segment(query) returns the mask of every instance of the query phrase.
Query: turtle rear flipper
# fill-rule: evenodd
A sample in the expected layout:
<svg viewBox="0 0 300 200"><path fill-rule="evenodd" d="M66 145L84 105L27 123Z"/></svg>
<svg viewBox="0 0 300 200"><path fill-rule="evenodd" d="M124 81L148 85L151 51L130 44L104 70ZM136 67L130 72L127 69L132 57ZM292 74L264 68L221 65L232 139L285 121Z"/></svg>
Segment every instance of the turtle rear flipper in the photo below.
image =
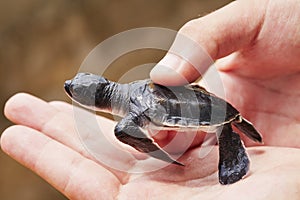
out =
<svg viewBox="0 0 300 200"><path fill-rule="evenodd" d="M249 166L250 162L244 146L241 140L239 135L233 131L230 124L223 126L221 133L218 139L219 143L219 167L218 165L219 171L219 182L224 185L234 183L243 178L249 170Z"/></svg>
<svg viewBox="0 0 300 200"><path fill-rule="evenodd" d="M175 160L166 152L162 149L150 138L141 130L140 125L140 121L138 116L133 116L129 114L120 121L116 126L114 131L116 136L118 140L133 147L137 150L143 153L147 153L149 155L153 157L170 163L179 165L184 166L183 164Z"/></svg>
<svg viewBox="0 0 300 200"><path fill-rule="evenodd" d="M241 131L247 136L251 139L256 142L258 142L262 143L262 137L259 133L250 122L245 119L241 117L240 116L240 121L233 121L233 125Z"/></svg>

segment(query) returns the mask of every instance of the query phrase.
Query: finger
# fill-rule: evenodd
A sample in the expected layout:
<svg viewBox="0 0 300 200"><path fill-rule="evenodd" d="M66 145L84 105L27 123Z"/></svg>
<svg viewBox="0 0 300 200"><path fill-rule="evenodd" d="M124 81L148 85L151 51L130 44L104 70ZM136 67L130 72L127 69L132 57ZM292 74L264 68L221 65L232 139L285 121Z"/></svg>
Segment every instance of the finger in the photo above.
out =
<svg viewBox="0 0 300 200"><path fill-rule="evenodd" d="M69 148L31 128L18 125L20 126L13 126L5 130L1 138L1 148L9 155L25 166L32 170L64 194L71 199L93 199L106 198L117 195L120 183L116 176L109 171L92 161L86 158Z"/></svg>
<svg viewBox="0 0 300 200"><path fill-rule="evenodd" d="M79 152L84 151L78 140L76 136L76 131L71 119L70 120L70 116L49 105L48 103L38 98L28 94L24 93L18 93L9 99L6 104L4 110L5 116L14 123L22 125L27 126L40 131L62 143L67 145L75 149Z"/></svg>
<svg viewBox="0 0 300 200"><path fill-rule="evenodd" d="M254 41L258 34L262 25L266 6L262 5L267 3L267 1L234 1L226 6L204 17L193 20L187 23L180 29L176 38L172 46L167 54L153 69L150 74L152 80L157 83L165 85L178 85L193 81L206 71L209 66L216 60L248 46Z"/></svg>
<svg viewBox="0 0 300 200"><path fill-rule="evenodd" d="M131 154L123 150L121 145L115 140L113 133L113 122L107 119L98 117L80 108L72 107L76 110L71 114L59 111L58 109L69 112L70 108L69 105L61 103L55 107L36 97L22 93L14 96L7 101L5 108L5 114L9 119L15 123L30 127L39 131L56 140L61 143L70 147L88 158L93 159L103 166L120 171L125 171L133 166L136 160Z"/></svg>
<svg viewBox="0 0 300 200"><path fill-rule="evenodd" d="M148 156L137 151L131 147L127 145L121 144L120 141L117 140L113 133L113 127L115 126L116 122L113 122L110 120L101 116L97 116L97 123L102 127L103 132L108 133L106 138L107 138L108 141L115 146L121 151L125 150L126 151L130 153L135 158L139 160L143 160L147 158L148 158ZM59 101L53 101L48 103L53 106L62 112L68 113L72 115L74 115L74 106L65 102ZM108 129L107 124L111 124L111 125ZM99 142L99 148L101 145L100 144Z"/></svg>
<svg viewBox="0 0 300 200"><path fill-rule="evenodd" d="M47 104L47 102L41 100L36 97L30 95L25 93L18 93L11 97L6 103L4 109L4 113L6 117L10 120L15 123L21 124L37 129L41 128L40 126L45 123L51 118L56 115L58 111L52 107ZM32 117L27 117L30 116Z"/></svg>
<svg viewBox="0 0 300 200"><path fill-rule="evenodd" d="M49 102L50 105L54 107L61 112L62 112L72 115L74 111L73 110L73 106L71 104L61 101L53 101Z"/></svg>

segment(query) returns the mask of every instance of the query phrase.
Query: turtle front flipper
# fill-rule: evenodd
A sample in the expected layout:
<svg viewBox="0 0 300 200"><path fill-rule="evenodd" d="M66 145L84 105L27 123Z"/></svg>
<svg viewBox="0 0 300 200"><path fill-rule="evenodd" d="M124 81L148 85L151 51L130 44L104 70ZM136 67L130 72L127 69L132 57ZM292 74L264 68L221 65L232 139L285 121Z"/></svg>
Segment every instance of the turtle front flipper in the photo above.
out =
<svg viewBox="0 0 300 200"><path fill-rule="evenodd" d="M230 124L223 126L221 133L218 139L219 141L219 182L225 185L234 183L243 178L249 170L249 166L250 162L244 146L241 140L239 135L237 133L233 132L232 128Z"/></svg>
<svg viewBox="0 0 300 200"><path fill-rule="evenodd" d="M146 153L151 156L158 159L171 163L183 166L183 164L175 160L166 152L162 149L149 137L141 130L141 120L139 116L134 116L129 114L120 121L116 126L114 130L116 136L118 140L133 147L137 150L141 152Z"/></svg>

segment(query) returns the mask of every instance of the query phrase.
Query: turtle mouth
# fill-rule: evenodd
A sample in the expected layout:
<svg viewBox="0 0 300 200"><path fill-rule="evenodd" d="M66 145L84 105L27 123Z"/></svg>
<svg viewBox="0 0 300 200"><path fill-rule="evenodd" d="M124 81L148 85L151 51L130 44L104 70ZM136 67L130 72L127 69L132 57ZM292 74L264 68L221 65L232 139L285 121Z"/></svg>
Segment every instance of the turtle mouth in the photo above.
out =
<svg viewBox="0 0 300 200"><path fill-rule="evenodd" d="M65 80L64 87L64 88L67 94L71 97L72 97L72 95L70 91L71 81L72 80L67 80L66 82Z"/></svg>

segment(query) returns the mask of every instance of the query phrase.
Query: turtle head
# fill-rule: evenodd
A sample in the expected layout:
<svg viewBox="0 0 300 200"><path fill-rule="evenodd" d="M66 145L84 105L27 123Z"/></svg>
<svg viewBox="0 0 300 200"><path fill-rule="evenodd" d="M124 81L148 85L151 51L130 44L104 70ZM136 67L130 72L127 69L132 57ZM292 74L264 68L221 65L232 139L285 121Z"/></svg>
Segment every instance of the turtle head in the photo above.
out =
<svg viewBox="0 0 300 200"><path fill-rule="evenodd" d="M105 87L109 85L110 83L107 79L101 76L96 75L88 73L79 73L71 80L67 80L64 85L65 90L69 97L80 104L90 107L98 107L97 103L97 99L102 98L104 98L103 97L105 93Z"/></svg>

